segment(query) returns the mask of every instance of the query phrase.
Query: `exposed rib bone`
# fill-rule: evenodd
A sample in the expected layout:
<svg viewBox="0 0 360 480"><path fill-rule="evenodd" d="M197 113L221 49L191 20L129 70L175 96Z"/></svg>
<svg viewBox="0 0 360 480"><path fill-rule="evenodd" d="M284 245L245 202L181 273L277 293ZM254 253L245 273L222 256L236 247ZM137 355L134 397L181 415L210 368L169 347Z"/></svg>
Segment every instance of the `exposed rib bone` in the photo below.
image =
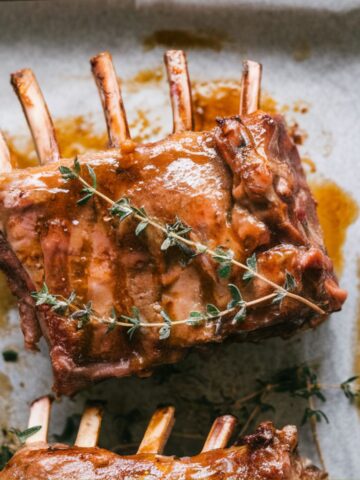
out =
<svg viewBox="0 0 360 480"><path fill-rule="evenodd" d="M1 132L0 133L0 173L6 173L11 171L12 167L10 159L10 153L8 147L4 138Z"/></svg>
<svg viewBox="0 0 360 480"><path fill-rule="evenodd" d="M33 402L30 408L30 412L28 424L28 428L39 426L43 427L39 431L29 437L26 441L27 445L32 443L39 442L46 442L50 417L50 414L52 399L49 395L38 399Z"/></svg>
<svg viewBox="0 0 360 480"><path fill-rule="evenodd" d="M11 74L11 82L19 99L31 131L40 164L45 164L58 162L60 158L59 148L57 142L53 124L45 101L35 76L30 69L24 69Z"/></svg>
<svg viewBox="0 0 360 480"><path fill-rule="evenodd" d="M99 92L105 116L107 127L110 147L119 147L121 143L130 138L129 130L122 98L112 58L109 52L102 52L90 60L92 70Z"/></svg>
<svg viewBox="0 0 360 480"><path fill-rule="evenodd" d="M173 115L173 132L179 132L189 130L193 130L193 121L192 104L190 80L187 65L186 56L184 52L180 50L171 50L166 52L164 56L170 88L170 93Z"/></svg>
<svg viewBox="0 0 360 480"><path fill-rule="evenodd" d="M103 413L103 409L101 405L97 404L90 405L90 404L86 407L82 416L78 432L75 443L76 446L83 447L96 447L100 431Z"/></svg>
<svg viewBox="0 0 360 480"><path fill-rule="evenodd" d="M174 415L175 411L174 407L167 407L156 410L152 417L139 447L137 453L148 453L161 454L165 446L175 421Z"/></svg>
<svg viewBox="0 0 360 480"><path fill-rule="evenodd" d="M220 448L225 448L232 434L236 424L236 418L231 415L224 415L216 419L213 424L203 447L202 452L206 452L212 450Z"/></svg>
<svg viewBox="0 0 360 480"><path fill-rule="evenodd" d="M241 85L240 108L240 115L249 114L254 112L259 109L261 86L262 65L256 62L249 60L243 62L243 69Z"/></svg>

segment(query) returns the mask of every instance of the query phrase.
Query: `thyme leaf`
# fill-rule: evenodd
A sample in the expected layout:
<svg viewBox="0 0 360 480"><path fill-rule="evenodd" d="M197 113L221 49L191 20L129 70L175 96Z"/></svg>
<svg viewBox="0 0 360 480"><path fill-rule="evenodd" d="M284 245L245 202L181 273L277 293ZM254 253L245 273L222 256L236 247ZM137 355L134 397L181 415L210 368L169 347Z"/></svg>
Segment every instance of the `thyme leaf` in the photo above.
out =
<svg viewBox="0 0 360 480"><path fill-rule="evenodd" d="M149 224L148 221L144 220L145 221L141 221L137 226L135 230L135 235L138 236L147 228Z"/></svg>
<svg viewBox="0 0 360 480"><path fill-rule="evenodd" d="M82 329L90 320L93 313L92 306L92 302L90 301L83 305L83 309L79 309L72 313L70 316L71 319L77 320L77 329Z"/></svg>
<svg viewBox="0 0 360 480"><path fill-rule="evenodd" d="M233 251L229 249L226 250L220 246L216 248L212 257L219 264L218 269L218 274L220 278L227 278L231 275L232 263L234 255Z"/></svg>
<svg viewBox="0 0 360 480"><path fill-rule="evenodd" d="M79 205L84 205L95 195L97 187L97 182L96 175L92 167L88 164L86 164L90 176L92 180L92 186L89 187L87 186L82 189L81 193L85 195L77 201L78 206Z"/></svg>
<svg viewBox="0 0 360 480"><path fill-rule="evenodd" d="M189 317L187 323L187 324L192 326L196 326L202 323L206 318L206 316L202 313L198 311L193 311L189 313Z"/></svg>
<svg viewBox="0 0 360 480"><path fill-rule="evenodd" d="M166 236L160 248L163 252L167 250L173 246L177 246L184 250L186 254L187 253L193 254L191 250L186 248L180 241L178 237L187 238L188 234L191 230L191 227L186 226L177 216L173 224L166 224L165 227L166 232Z"/></svg>
<svg viewBox="0 0 360 480"><path fill-rule="evenodd" d="M243 322L246 318L247 312L246 306L247 305L243 304L235 315L233 319L233 323L239 323Z"/></svg>
<svg viewBox="0 0 360 480"><path fill-rule="evenodd" d="M293 291L296 287L296 281L293 275L286 271L285 276L285 282L284 286L285 290L289 292Z"/></svg>
<svg viewBox="0 0 360 480"><path fill-rule="evenodd" d="M125 219L134 213L130 202L128 198L125 197L120 199L113 203L113 204L109 210L110 214L118 218L120 222L124 221Z"/></svg>
<svg viewBox="0 0 360 480"><path fill-rule="evenodd" d="M6 445L1 445L0 450L0 471L5 467L8 462L12 457L14 455L14 451L11 449Z"/></svg>
<svg viewBox="0 0 360 480"><path fill-rule="evenodd" d="M251 270L246 270L243 275L243 280L247 282L248 282L253 279L256 275L257 267L257 262L256 253L253 253L251 256L246 259L246 266Z"/></svg>
<svg viewBox="0 0 360 480"><path fill-rule="evenodd" d="M10 431L15 434L18 439L22 444L26 442L25 441L36 433L41 430L42 426L40 425L36 426L30 427L22 431L21 431L17 429L11 429Z"/></svg>
<svg viewBox="0 0 360 480"><path fill-rule="evenodd" d="M208 316L215 317L219 316L221 313L221 311L215 305L211 304L207 304L206 307L206 312Z"/></svg>
<svg viewBox="0 0 360 480"><path fill-rule="evenodd" d="M356 398L360 396L360 390L354 390L354 386L353 385L356 380L358 380L359 376L352 376L345 381L340 384L340 387L344 394L346 398L348 398L351 402Z"/></svg>
<svg viewBox="0 0 360 480"><path fill-rule="evenodd" d="M229 288L232 299L228 304L227 307L229 309L233 308L244 303L243 299L241 295L240 291L236 285L232 284L228 284L228 288Z"/></svg>
<svg viewBox="0 0 360 480"><path fill-rule="evenodd" d="M49 293L49 290L46 283L44 282L40 290L32 292L31 295L36 301L36 306L40 306L41 305L46 304L50 306L56 306L58 302L58 301L55 295Z"/></svg>
<svg viewBox="0 0 360 480"><path fill-rule="evenodd" d="M117 322L117 316L116 311L114 307L112 307L109 317L109 321L106 333L107 334L111 332L115 329Z"/></svg>
<svg viewBox="0 0 360 480"><path fill-rule="evenodd" d="M66 181L74 179L78 179L80 175L80 171L81 169L77 157L76 157L74 161L73 168L70 168L66 166L61 166L60 165L59 170L63 179Z"/></svg>
<svg viewBox="0 0 360 480"><path fill-rule="evenodd" d="M72 291L67 299L57 299L57 303L52 306L52 310L59 314L65 314L76 299L76 294L73 290L73 293Z"/></svg>
<svg viewBox="0 0 360 480"><path fill-rule="evenodd" d="M296 287L296 281L293 275L291 275L287 270L285 273L285 281L283 289L277 291L276 296L273 298L272 303L275 304L281 304L281 303L286 296L288 291L289 292L293 291Z"/></svg>
<svg viewBox="0 0 360 480"><path fill-rule="evenodd" d="M329 420L326 414L321 410L317 409L313 409L309 407L306 407L304 413L301 423L301 425L303 425L307 423L311 418L315 418L316 422L320 422L324 419L326 423L329 423Z"/></svg>
<svg viewBox="0 0 360 480"><path fill-rule="evenodd" d="M159 336L160 340L163 340L169 338L171 332L172 322L172 321L168 314L163 310L160 313L164 320L164 324L163 325L160 329L159 332Z"/></svg>
<svg viewBox="0 0 360 480"><path fill-rule="evenodd" d="M129 316L121 315L121 318L125 320L131 324L132 326L128 329L127 333L130 339L132 339L134 335L140 327L141 322L139 309L133 305L132 310L132 316Z"/></svg>

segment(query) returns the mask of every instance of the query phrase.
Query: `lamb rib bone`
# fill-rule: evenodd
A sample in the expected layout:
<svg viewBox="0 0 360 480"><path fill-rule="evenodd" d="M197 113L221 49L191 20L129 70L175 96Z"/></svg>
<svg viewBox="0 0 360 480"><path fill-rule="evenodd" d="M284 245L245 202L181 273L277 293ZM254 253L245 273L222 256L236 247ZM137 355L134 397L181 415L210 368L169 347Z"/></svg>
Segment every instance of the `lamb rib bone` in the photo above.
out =
<svg viewBox="0 0 360 480"><path fill-rule="evenodd" d="M32 135L40 164L44 165L50 163L54 163L58 162L60 158L60 154L58 145L52 120L42 93L34 74L30 69L24 69L16 72L11 75L11 82L21 104Z"/></svg>
<svg viewBox="0 0 360 480"><path fill-rule="evenodd" d="M216 418L213 424L201 452L208 452L208 451L220 448L225 448L229 441L236 425L237 421L235 417L231 415L224 415Z"/></svg>
<svg viewBox="0 0 360 480"><path fill-rule="evenodd" d="M259 109L260 100L261 88L262 64L249 60L243 62L243 70L241 84L240 107L240 115L250 114L254 112Z"/></svg>
<svg viewBox="0 0 360 480"><path fill-rule="evenodd" d="M41 426L40 430L29 437L26 441L26 445L32 444L38 442L47 442L48 429L49 425L50 415L51 411L52 397L48 396L45 396L35 400L32 404L30 408L30 412L28 424L28 428L36 427L37 426Z"/></svg>
<svg viewBox="0 0 360 480"><path fill-rule="evenodd" d="M95 403L91 403L89 402L81 418L80 424L75 443L76 446L81 447L89 447L87 448L95 447L97 444L100 431L103 413L103 408L101 404Z"/></svg>
<svg viewBox="0 0 360 480"><path fill-rule="evenodd" d="M126 140L130 139L130 134L125 111L118 80L111 56L109 52L103 52L90 59L92 72L98 89L104 112L107 128L109 140L109 147L113 148L118 147Z"/></svg>
<svg viewBox="0 0 360 480"><path fill-rule="evenodd" d="M170 90L170 94L173 116L173 132L179 132L193 130L193 121L192 104L191 89L186 57L184 52L180 50L170 50L165 53L164 57L168 78Z"/></svg>
<svg viewBox="0 0 360 480"><path fill-rule="evenodd" d="M174 414L175 416L175 408L170 406L156 410L151 419L142 440L137 452L138 454L143 453L161 454L165 447L167 441L169 437L175 421Z"/></svg>

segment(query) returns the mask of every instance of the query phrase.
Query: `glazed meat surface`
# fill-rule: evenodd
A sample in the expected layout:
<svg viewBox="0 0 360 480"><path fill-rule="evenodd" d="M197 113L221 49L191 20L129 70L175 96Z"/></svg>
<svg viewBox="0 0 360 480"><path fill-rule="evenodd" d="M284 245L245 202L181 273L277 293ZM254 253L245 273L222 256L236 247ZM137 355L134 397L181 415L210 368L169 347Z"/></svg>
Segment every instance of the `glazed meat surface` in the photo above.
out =
<svg viewBox="0 0 360 480"><path fill-rule="evenodd" d="M142 454L130 456L121 456L97 447L91 448L71 447L64 445L50 445L43 443L34 444L30 447L25 447L18 451L0 475L0 480L116 480L130 479L135 480L184 480L198 478L204 478L211 480L324 480L328 476L298 457L296 450L297 439L296 428L289 426L277 431L269 421L259 426L255 433L242 439L239 446L202 453L196 456L180 458L149 454Z"/></svg>
<svg viewBox="0 0 360 480"><path fill-rule="evenodd" d="M233 323L231 315L196 326L185 324L174 326L168 339L160 340L158 328L140 328L131 339L126 328L118 327L107 334L107 325L91 321L80 330L74 321L57 314L47 305L36 306L30 294L46 283L51 293L67 296L74 290L83 304L90 301L99 314L105 316L114 308L118 314L131 315L132 307L137 306L144 322L163 322L160 311L164 310L175 320L187 318L191 311L204 311L206 304L211 303L224 310L230 298L228 283L236 284L247 302L272 293L274 289L257 277L247 283L242 280L243 270L235 266L228 279L219 278L216 261L204 253L191 257L175 246L162 252L163 233L150 227L137 237L134 232L137 223L132 217L121 223L109 215L108 205L96 196L85 205L77 205L81 188L79 180L65 182L55 164L0 175L0 211L1 219L0 266L7 274L11 288L18 297L23 331L27 348L34 349L43 334L49 345L57 393L70 395L94 381L133 374L148 375L156 365L178 361L190 347L221 341L230 336L236 339L259 339L274 335L286 336L303 328L316 326L326 318L300 302L286 297L281 305L268 302L248 310L245 322ZM214 248L220 246L231 249L237 259L243 262L256 252L258 272L279 285L284 285L287 271L296 279L296 293L312 301L328 313L340 309L347 294L338 287L331 262L325 251L314 202L308 187L297 150L287 133L282 118L258 111L252 114L220 120L213 131L175 133L156 143L139 145L127 140L122 147L79 158L84 176L89 179L84 163L91 165L96 173L98 189L113 200L125 197L163 224L171 224L178 218L192 229L188 238ZM72 161L61 160L60 164L72 166ZM187 461L172 464L183 466Z"/></svg>

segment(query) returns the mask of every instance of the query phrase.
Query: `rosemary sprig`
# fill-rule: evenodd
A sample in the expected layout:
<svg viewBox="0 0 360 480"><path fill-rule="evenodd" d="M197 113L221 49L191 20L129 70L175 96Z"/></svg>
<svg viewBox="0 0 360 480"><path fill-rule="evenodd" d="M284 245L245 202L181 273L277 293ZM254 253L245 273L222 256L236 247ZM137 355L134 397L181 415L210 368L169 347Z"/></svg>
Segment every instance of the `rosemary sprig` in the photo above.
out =
<svg viewBox="0 0 360 480"><path fill-rule="evenodd" d="M275 298L277 302L281 302L286 296L304 304L316 312L322 315L326 313L323 309L311 301L293 292L296 287L296 282L293 276L287 272L285 282L283 286L277 284L258 272L257 265L256 255L254 254L246 260L245 264L235 259L233 254L234 253L219 246L214 251L203 244L192 241L188 237L190 229L177 218L173 225L163 225L154 219L148 216L143 208L139 208L131 204L130 200L126 198L114 201L97 189L96 175L92 168L87 164L89 174L92 180L92 185L87 182L81 175L81 166L76 157L73 167L60 166L59 169L63 179L66 181L76 179L82 183L84 187L82 191L86 195L80 199L81 203L87 202L93 195L100 197L110 205L109 211L111 215L118 217L121 222L131 216L139 221L136 231L138 235L142 232L150 225L164 233L165 237L161 247L163 250L167 250L170 246L179 245L190 247L191 251L194 255L200 253L208 254L217 262L220 264L218 273L220 277L224 278L228 277L231 271L231 266L236 265L245 271L243 277L247 282L255 277L272 286L277 294Z"/></svg>

